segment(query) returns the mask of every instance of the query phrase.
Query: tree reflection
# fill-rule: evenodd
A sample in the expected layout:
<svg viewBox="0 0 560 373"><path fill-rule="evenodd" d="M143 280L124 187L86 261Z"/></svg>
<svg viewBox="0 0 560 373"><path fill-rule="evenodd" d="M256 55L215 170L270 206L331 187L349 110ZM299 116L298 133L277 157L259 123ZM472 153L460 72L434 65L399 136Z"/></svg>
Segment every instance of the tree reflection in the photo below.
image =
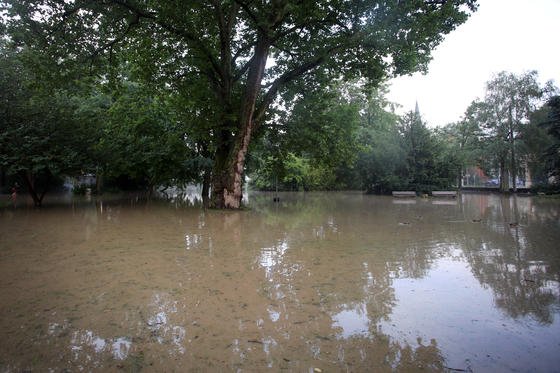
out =
<svg viewBox="0 0 560 373"><path fill-rule="evenodd" d="M544 215L549 215L552 211L540 211L538 206L534 206L529 198L520 199L514 196L490 199L486 198L481 215L487 222L485 226L490 229L471 229L464 244L464 249L475 276L483 285L490 286L494 293L496 305L505 311L512 319L530 315L542 323L549 324L553 322L559 294L558 260L552 245L542 240L542 236L548 226L539 224Z"/></svg>
<svg viewBox="0 0 560 373"><path fill-rule="evenodd" d="M245 242L262 242L262 231L268 232L268 244L256 249L255 268L262 270L265 280L258 292L264 299L257 314L269 315L262 318L262 341L272 339L276 342L271 345L263 342L263 348L279 353L283 346L289 345L293 355L297 350L314 359L354 370L363 370L375 366L393 370L413 370L421 368L432 370L443 370L443 358L434 339L427 345L420 340L417 346L397 342L383 333L378 324L388 317L396 301L392 285L393 279L405 276L419 277L426 273L435 254L421 248L406 245L388 250L372 244L370 236L352 233L352 215L342 212L341 205L355 204L354 212L360 210L363 202L358 200L342 201L323 195L307 196L306 201L284 200L283 205L265 204L254 209L263 216L261 229L244 232ZM360 217L375 229L379 216L383 210L372 210ZM304 368L286 357L279 367ZM241 342L233 344L238 352ZM253 234L260 237L249 237Z"/></svg>

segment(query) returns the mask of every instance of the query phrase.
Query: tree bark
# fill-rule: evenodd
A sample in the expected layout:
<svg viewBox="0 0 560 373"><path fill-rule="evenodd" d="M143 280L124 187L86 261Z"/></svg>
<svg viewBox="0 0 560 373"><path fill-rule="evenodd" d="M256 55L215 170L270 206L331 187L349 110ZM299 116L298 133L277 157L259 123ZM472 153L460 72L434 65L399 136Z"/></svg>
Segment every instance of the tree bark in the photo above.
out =
<svg viewBox="0 0 560 373"><path fill-rule="evenodd" d="M507 160L503 159L500 162L500 167L499 165L500 171L500 191L504 193L509 191L509 187L508 182L509 184L509 178L506 166L506 161Z"/></svg>
<svg viewBox="0 0 560 373"><path fill-rule="evenodd" d="M205 169L203 172L203 176L202 189L201 194L204 208L208 208L209 206L210 199L209 192L210 194L210 189L211 179L212 173L210 169Z"/></svg>
<svg viewBox="0 0 560 373"><path fill-rule="evenodd" d="M511 158L511 176L513 191L517 193L517 187L516 183L517 179L516 171L516 166L515 143L513 121L512 108L510 104L508 114L509 129L508 134L510 146Z"/></svg>
<svg viewBox="0 0 560 373"><path fill-rule="evenodd" d="M6 183L6 174L3 168L3 167L0 166L0 189L3 189Z"/></svg>
<svg viewBox="0 0 560 373"><path fill-rule="evenodd" d="M100 195L102 194L103 186L103 173L99 171L96 174L96 190L98 195Z"/></svg>
<svg viewBox="0 0 560 373"><path fill-rule="evenodd" d="M515 151L513 142L512 140L511 147L511 177L513 188L513 192L517 192L517 171L516 166Z"/></svg>
<svg viewBox="0 0 560 373"><path fill-rule="evenodd" d="M48 190L48 185L49 187L51 173L47 170L45 185L43 190L41 194L39 195L35 187L35 182L33 174L29 171L23 171L20 175L26 185L28 191L32 198L34 202L35 207L41 207L43 199Z"/></svg>
<svg viewBox="0 0 560 373"><path fill-rule="evenodd" d="M265 34L260 34L256 45L254 57L248 72L247 82L237 123L237 131L234 138L230 142L227 125L222 133L220 141L216 151L213 173L211 207L222 209L237 209L241 207L243 181L245 160L250 140L256 124L254 120L255 107L260 91L265 67L270 47L270 43Z"/></svg>

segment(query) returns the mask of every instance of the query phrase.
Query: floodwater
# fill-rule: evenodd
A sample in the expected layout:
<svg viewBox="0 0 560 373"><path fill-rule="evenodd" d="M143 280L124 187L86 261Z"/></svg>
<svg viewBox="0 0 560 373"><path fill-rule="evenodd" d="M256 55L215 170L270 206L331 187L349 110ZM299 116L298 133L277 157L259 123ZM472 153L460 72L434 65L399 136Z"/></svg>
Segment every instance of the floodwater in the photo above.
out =
<svg viewBox="0 0 560 373"><path fill-rule="evenodd" d="M280 203L274 203L270 194L250 194L248 211L205 211L178 201L145 201L134 199L48 200L42 209L4 207L0 212L0 372L39 371L159 371L293 371L297 372L368 371L493 371L560 371L560 201L533 197L502 197L490 194L464 194L456 200L419 198L408 200L351 193L280 194Z"/></svg>

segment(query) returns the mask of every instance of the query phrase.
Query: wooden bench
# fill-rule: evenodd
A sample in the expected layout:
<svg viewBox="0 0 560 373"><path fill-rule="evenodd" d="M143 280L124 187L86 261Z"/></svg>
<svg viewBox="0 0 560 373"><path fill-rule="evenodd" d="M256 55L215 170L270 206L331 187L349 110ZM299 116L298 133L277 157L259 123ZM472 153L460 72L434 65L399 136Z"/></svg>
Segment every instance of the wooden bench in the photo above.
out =
<svg viewBox="0 0 560 373"><path fill-rule="evenodd" d="M455 191L432 191L432 196L435 197L441 197L456 198L457 196L457 192Z"/></svg>
<svg viewBox="0 0 560 373"><path fill-rule="evenodd" d="M416 197L416 192L414 191L393 191L392 193L393 197L403 198L404 197Z"/></svg>

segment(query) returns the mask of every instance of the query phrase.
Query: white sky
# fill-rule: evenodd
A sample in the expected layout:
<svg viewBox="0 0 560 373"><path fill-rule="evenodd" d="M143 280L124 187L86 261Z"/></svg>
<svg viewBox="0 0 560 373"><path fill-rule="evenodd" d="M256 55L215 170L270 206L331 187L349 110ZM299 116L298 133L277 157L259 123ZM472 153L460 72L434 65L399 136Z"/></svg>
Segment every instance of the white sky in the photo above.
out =
<svg viewBox="0 0 560 373"><path fill-rule="evenodd" d="M449 34L432 54L433 58L427 75L416 74L390 80L391 88L387 99L402 105L402 112L413 110L417 100L423 118L431 127L440 126L457 121L462 117L468 105L476 98L484 96L485 83L492 78L492 74L502 71L506 71L519 74L529 70L537 70L542 83L552 79L556 86L560 85L560 0L479 0L479 8L465 23Z"/></svg>

